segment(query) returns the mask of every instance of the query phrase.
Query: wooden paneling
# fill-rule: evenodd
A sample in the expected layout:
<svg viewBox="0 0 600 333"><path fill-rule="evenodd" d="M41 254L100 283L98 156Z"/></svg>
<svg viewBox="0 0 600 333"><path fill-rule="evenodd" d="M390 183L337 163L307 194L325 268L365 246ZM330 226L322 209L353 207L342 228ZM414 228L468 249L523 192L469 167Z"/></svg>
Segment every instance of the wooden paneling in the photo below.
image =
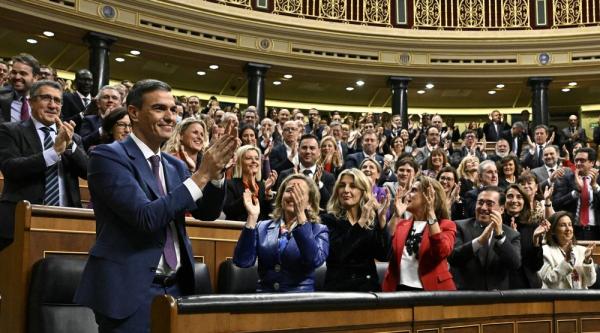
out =
<svg viewBox="0 0 600 333"><path fill-rule="evenodd" d="M2 273L0 277L0 295L2 295L2 312L0 312L0 332L24 332L26 320L26 302L31 268L36 261L46 256L64 255L85 257L95 240L95 218L92 210L84 209L38 206L23 202L17 206L15 222L15 241L0 253L0 265ZM194 257L199 262L204 262L208 267L214 289L216 286L216 271L219 263L226 255L230 256L243 224L239 222L226 221L204 222L188 218L186 222L188 235L190 235Z"/></svg>

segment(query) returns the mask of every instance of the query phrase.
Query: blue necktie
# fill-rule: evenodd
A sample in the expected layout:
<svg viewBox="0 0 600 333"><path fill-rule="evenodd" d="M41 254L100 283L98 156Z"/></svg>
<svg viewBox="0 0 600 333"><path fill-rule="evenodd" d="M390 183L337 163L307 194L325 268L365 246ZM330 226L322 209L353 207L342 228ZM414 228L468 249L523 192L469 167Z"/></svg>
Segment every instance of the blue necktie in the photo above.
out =
<svg viewBox="0 0 600 333"><path fill-rule="evenodd" d="M163 249L163 253L164 259L167 264L171 269L175 270L177 266L177 260L174 243L173 237L170 225L167 225L166 232L166 237L165 244ZM158 188L161 196L165 196L165 192L163 188L162 183L160 180L160 156L154 155L149 158L152 168L152 170L156 179Z"/></svg>
<svg viewBox="0 0 600 333"><path fill-rule="evenodd" d="M59 184L58 169L58 163L56 163L51 166L47 167L45 174L45 185L44 204L50 206L59 206L60 202ZM54 142L50 133L53 129L49 127L42 127L41 129L44 133L44 150L53 149Z"/></svg>

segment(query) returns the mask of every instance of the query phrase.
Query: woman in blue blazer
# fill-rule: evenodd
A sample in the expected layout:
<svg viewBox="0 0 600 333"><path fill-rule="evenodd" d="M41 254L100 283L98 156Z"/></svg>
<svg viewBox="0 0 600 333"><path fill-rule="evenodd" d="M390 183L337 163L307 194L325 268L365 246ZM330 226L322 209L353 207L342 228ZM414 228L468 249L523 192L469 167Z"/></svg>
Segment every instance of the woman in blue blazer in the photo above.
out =
<svg viewBox="0 0 600 333"><path fill-rule="evenodd" d="M259 279L257 285L257 292L309 292L314 291L314 275L315 269L322 265L328 257L329 243L328 230L326 226L320 224L318 216L320 196L318 188L313 180L301 174L292 174L283 181L279 188L275 202L272 219L257 222L260 214L260 205L257 198L248 190L243 193L244 204L248 213L247 221L235 248L233 260L238 267L252 267L258 256L258 267Z"/></svg>

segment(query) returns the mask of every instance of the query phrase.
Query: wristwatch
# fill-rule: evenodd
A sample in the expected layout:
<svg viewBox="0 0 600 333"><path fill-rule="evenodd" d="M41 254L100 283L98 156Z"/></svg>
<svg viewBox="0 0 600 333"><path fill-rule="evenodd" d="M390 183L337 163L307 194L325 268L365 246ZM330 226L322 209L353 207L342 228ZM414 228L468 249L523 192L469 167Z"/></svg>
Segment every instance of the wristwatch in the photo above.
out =
<svg viewBox="0 0 600 333"><path fill-rule="evenodd" d="M498 240L502 239L505 235L505 234L503 231L502 233L494 236L494 238Z"/></svg>
<svg viewBox="0 0 600 333"><path fill-rule="evenodd" d="M427 220L427 224L430 225L432 225L438 222L439 221L435 218L431 218Z"/></svg>

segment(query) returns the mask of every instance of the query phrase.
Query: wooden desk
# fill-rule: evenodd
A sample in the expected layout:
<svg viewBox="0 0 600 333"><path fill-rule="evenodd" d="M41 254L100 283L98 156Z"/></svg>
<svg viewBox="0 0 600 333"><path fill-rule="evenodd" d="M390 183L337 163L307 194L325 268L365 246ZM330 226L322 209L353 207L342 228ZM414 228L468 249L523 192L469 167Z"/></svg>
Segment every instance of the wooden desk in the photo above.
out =
<svg viewBox="0 0 600 333"><path fill-rule="evenodd" d="M0 295L2 295L2 311L0 315L0 332L26 332L26 308L31 268L36 261L47 256L65 255L86 257L95 240L95 218L92 209L50 207L30 204L25 201L18 204L16 211L14 242L0 253ZM191 240L195 259L208 265L214 289L217 279L217 269L220 262L233 255L233 250L243 226L243 222L225 221L204 222L188 218L186 221L188 234Z"/></svg>

